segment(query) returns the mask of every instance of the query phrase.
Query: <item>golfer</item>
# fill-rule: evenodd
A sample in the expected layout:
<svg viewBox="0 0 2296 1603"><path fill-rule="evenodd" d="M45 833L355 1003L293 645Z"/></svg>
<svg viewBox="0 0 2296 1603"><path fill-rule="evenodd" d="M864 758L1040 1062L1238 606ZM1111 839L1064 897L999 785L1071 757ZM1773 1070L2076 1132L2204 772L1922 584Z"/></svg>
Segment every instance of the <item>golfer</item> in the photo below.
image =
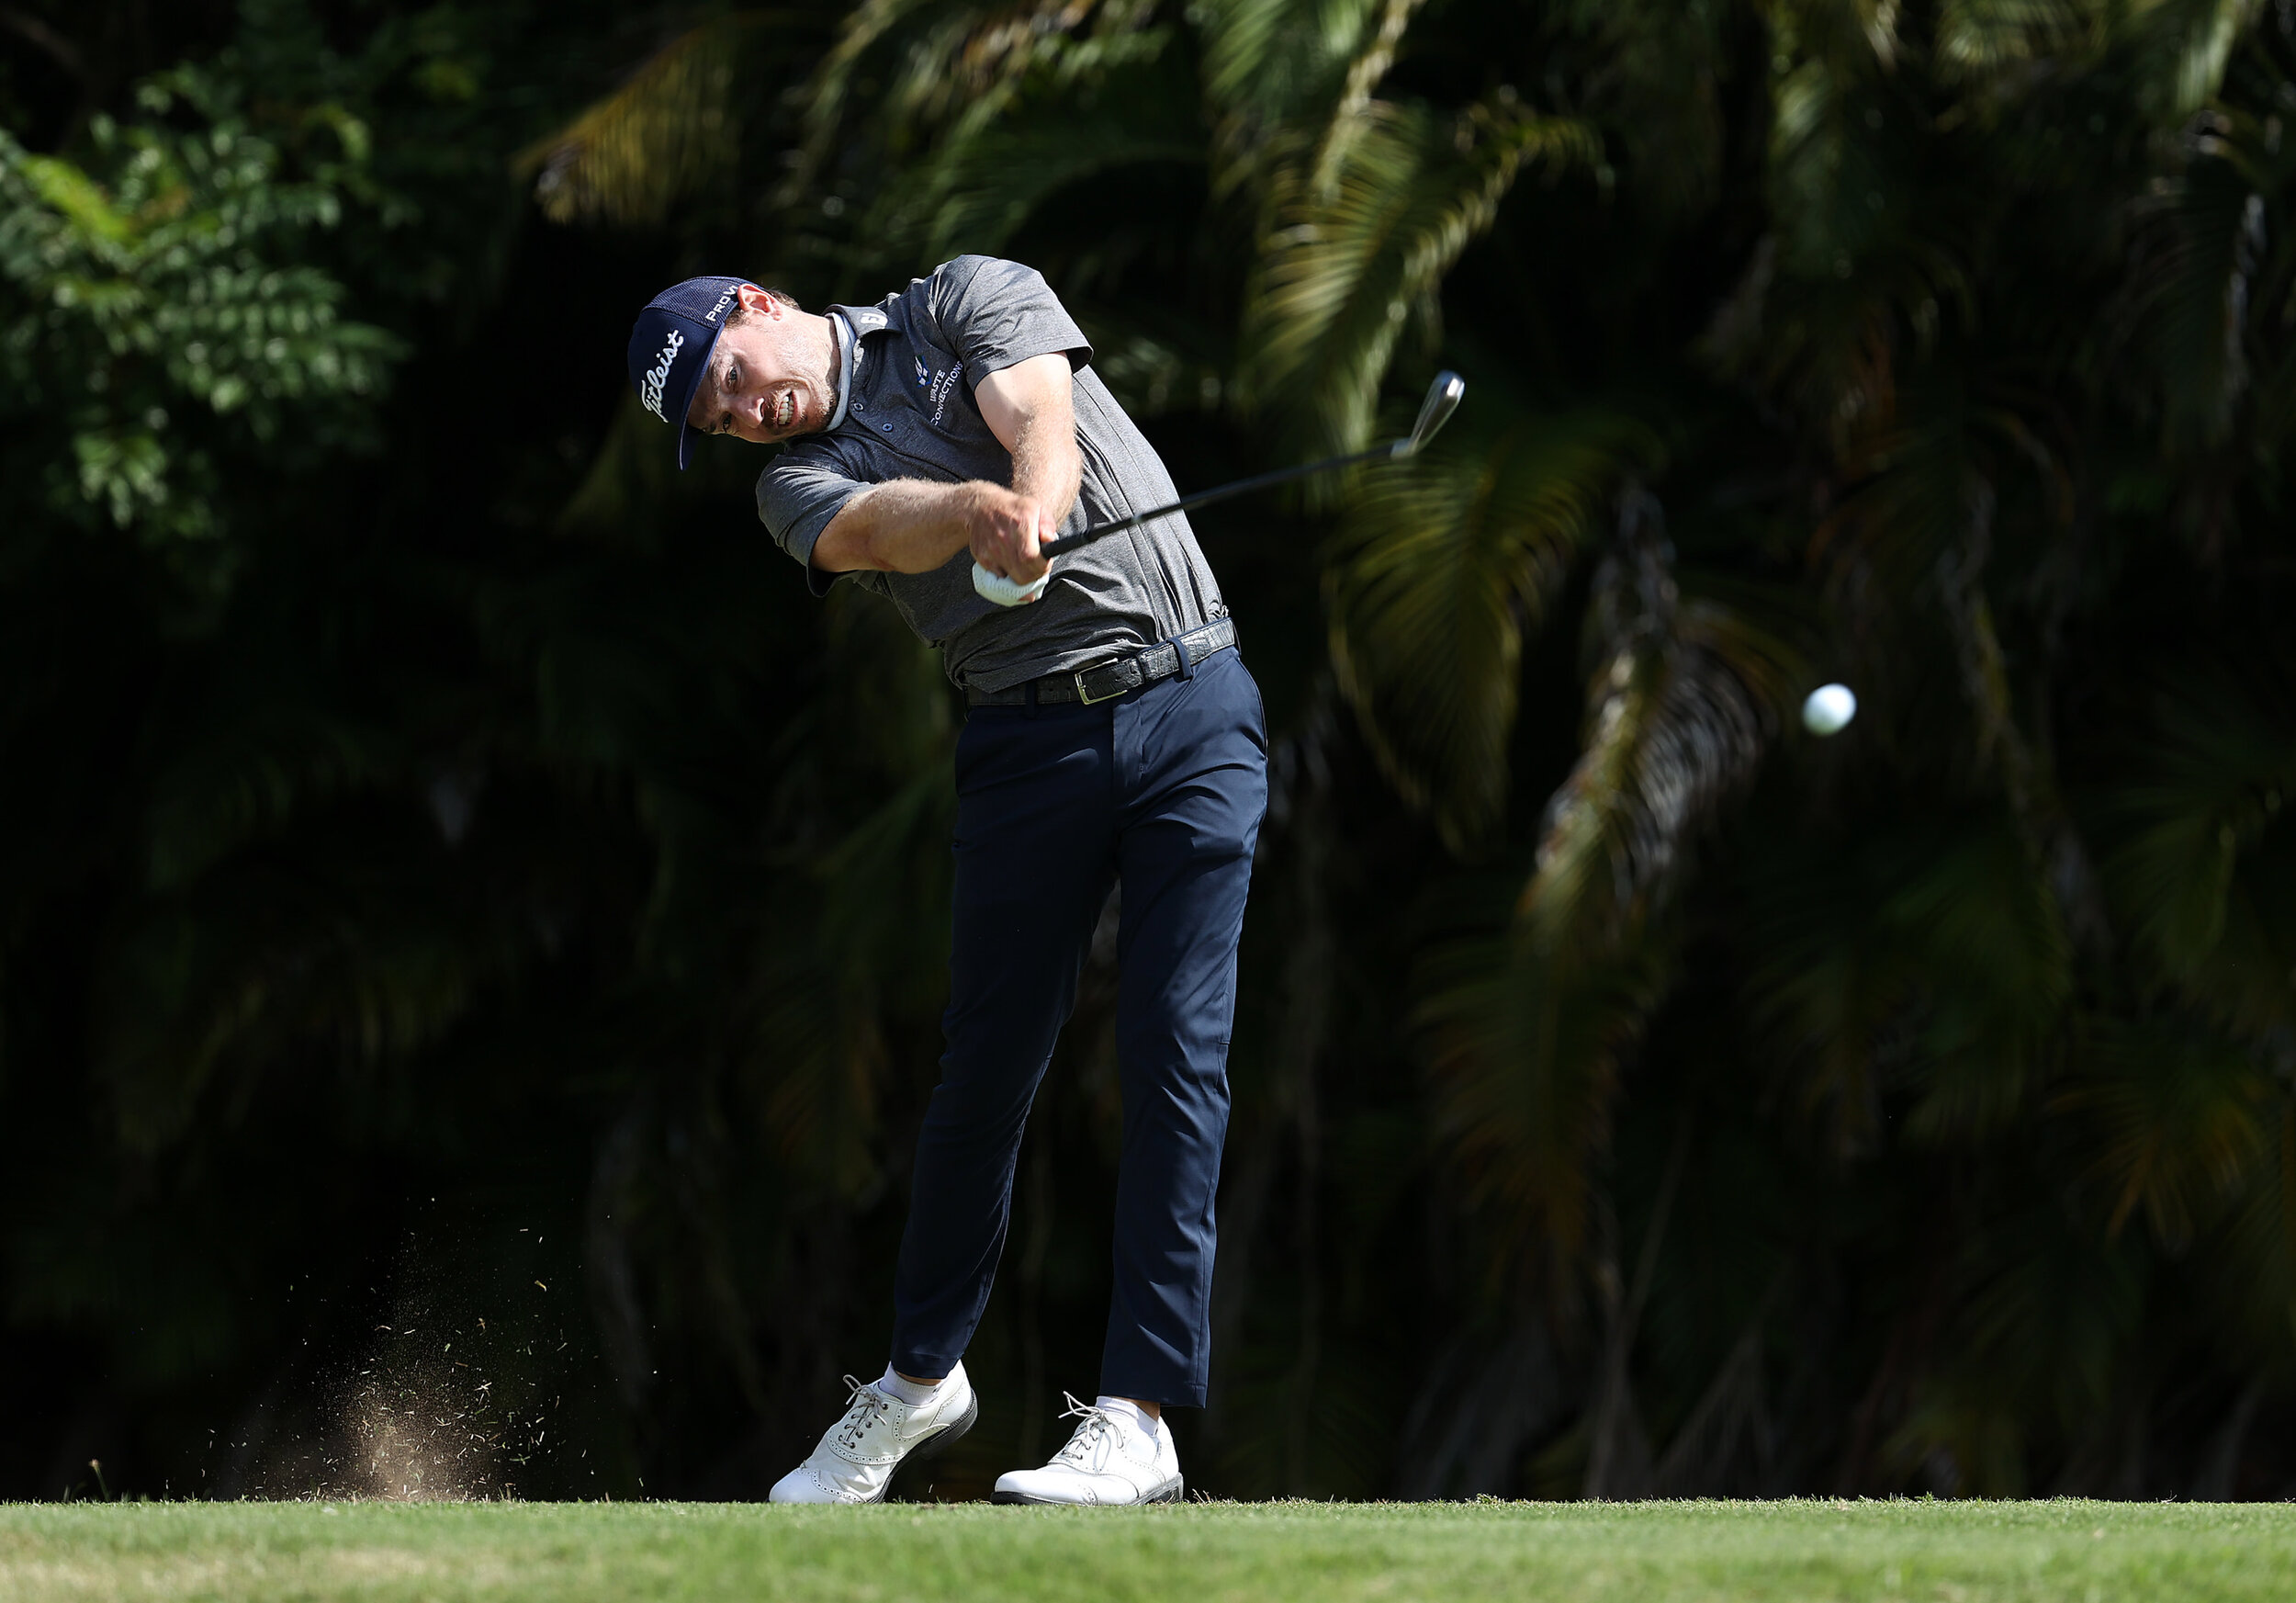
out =
<svg viewBox="0 0 2296 1603"><path fill-rule="evenodd" d="M1124 1505L1180 1498L1184 1479L1162 1410L1205 1401L1216 1188L1230 1105L1226 1072L1241 927L1266 785L1264 713L1214 577L1182 515L1083 548L1049 574L1041 542L1176 499L1162 462L1090 367L1091 346L1038 273L1013 262L963 255L872 306L805 312L783 295L731 277L691 279L661 294L640 314L628 348L629 375L645 408L676 429L681 467L700 434L786 446L757 482L758 514L820 595L841 574L887 599L941 657L970 708L958 748L952 958L940 1078L924 1119L897 1271L890 1362L771 1494L774 1502L878 1502L902 1462L945 1449L978 1414L962 1359L984 1310L1005 1241L1021 1133L1112 884L1121 887L1117 1031L1124 1132L1114 1225L1114 1288L1095 1403L1072 1403L1075 1433L1048 1464L1000 1475L996 1502ZM1038 593L1024 604L999 607L975 593L973 564Z"/></svg>

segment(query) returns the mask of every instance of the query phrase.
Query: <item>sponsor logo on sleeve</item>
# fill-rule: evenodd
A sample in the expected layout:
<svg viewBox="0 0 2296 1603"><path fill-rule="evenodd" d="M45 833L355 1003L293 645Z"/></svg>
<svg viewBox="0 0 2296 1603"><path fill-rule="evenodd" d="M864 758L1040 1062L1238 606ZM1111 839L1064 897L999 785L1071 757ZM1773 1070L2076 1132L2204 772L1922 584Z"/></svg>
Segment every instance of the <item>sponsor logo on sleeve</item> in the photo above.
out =
<svg viewBox="0 0 2296 1603"><path fill-rule="evenodd" d="M672 330L656 360L654 367L644 375L640 391L641 404L662 421L669 422L664 410L664 385L684 340L681 332Z"/></svg>

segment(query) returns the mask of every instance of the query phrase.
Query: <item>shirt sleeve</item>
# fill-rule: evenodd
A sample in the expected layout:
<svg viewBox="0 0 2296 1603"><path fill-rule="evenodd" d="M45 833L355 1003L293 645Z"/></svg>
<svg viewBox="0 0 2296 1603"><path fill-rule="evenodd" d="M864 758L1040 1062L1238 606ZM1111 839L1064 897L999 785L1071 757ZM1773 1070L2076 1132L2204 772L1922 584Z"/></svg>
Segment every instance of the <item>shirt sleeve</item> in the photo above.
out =
<svg viewBox="0 0 2296 1603"><path fill-rule="evenodd" d="M976 388L985 376L1042 354L1061 353L1068 356L1073 373L1090 363L1092 346L1038 271L1017 263L977 254L956 257L935 271L929 284L929 305L942 333L962 364L968 387Z"/></svg>
<svg viewBox="0 0 2296 1603"><path fill-rule="evenodd" d="M822 596L839 575L824 572L811 565L811 554L821 534L844 504L869 486L851 478L826 453L797 449L786 451L759 477L756 493L758 515L778 545L806 569L810 592Z"/></svg>

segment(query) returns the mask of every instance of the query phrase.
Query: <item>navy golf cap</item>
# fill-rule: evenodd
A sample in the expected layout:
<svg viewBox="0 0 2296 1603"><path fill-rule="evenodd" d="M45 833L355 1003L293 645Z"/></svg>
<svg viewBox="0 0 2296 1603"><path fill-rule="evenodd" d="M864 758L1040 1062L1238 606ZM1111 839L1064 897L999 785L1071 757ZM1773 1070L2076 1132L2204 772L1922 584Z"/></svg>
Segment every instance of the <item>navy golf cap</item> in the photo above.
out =
<svg viewBox="0 0 2296 1603"><path fill-rule="evenodd" d="M629 376L643 407L678 429L678 458L681 468L687 465L694 432L687 424L687 415L727 315L737 303L737 292L749 281L737 277L711 277L687 279L657 296L638 316L628 346Z"/></svg>

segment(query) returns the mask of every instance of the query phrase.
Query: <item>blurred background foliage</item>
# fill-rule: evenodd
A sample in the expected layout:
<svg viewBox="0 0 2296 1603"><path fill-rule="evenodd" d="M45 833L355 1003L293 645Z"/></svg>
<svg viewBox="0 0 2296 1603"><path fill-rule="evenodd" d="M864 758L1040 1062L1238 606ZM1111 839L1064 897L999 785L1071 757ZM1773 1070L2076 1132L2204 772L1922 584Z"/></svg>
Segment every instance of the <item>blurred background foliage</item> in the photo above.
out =
<svg viewBox="0 0 2296 1603"><path fill-rule="evenodd" d="M879 1360L909 1150L939 1045L955 704L930 655L857 594L812 603L749 513L757 453L718 444L682 477L621 380L628 318L670 278L734 270L820 302L872 299L957 251L1009 254L1046 271L1185 486L1363 444L1403 422L1436 367L1468 375L1469 404L1427 457L1202 518L1277 740L1237 1022L1212 1406L1180 1425L1194 1484L1225 1495L1562 1496L1815 1492L2285 1496L2296 1484L2296 560L2280 466L2296 418L2296 7L2245 0L863 0L847 9L523 0L7 0L0 26L0 1496L131 1493L388 1489L368 1410L381 1385L456 1426L458 1485L541 1495L758 1496ZM974 1354L984 1422L938 1482L952 1496L1054 1445L1057 1390L1094 1384L1117 1128L1108 928L1024 1151L1013 1242ZM1858 688L1859 721L1822 744L1794 721L1801 694L1835 677Z"/></svg>

